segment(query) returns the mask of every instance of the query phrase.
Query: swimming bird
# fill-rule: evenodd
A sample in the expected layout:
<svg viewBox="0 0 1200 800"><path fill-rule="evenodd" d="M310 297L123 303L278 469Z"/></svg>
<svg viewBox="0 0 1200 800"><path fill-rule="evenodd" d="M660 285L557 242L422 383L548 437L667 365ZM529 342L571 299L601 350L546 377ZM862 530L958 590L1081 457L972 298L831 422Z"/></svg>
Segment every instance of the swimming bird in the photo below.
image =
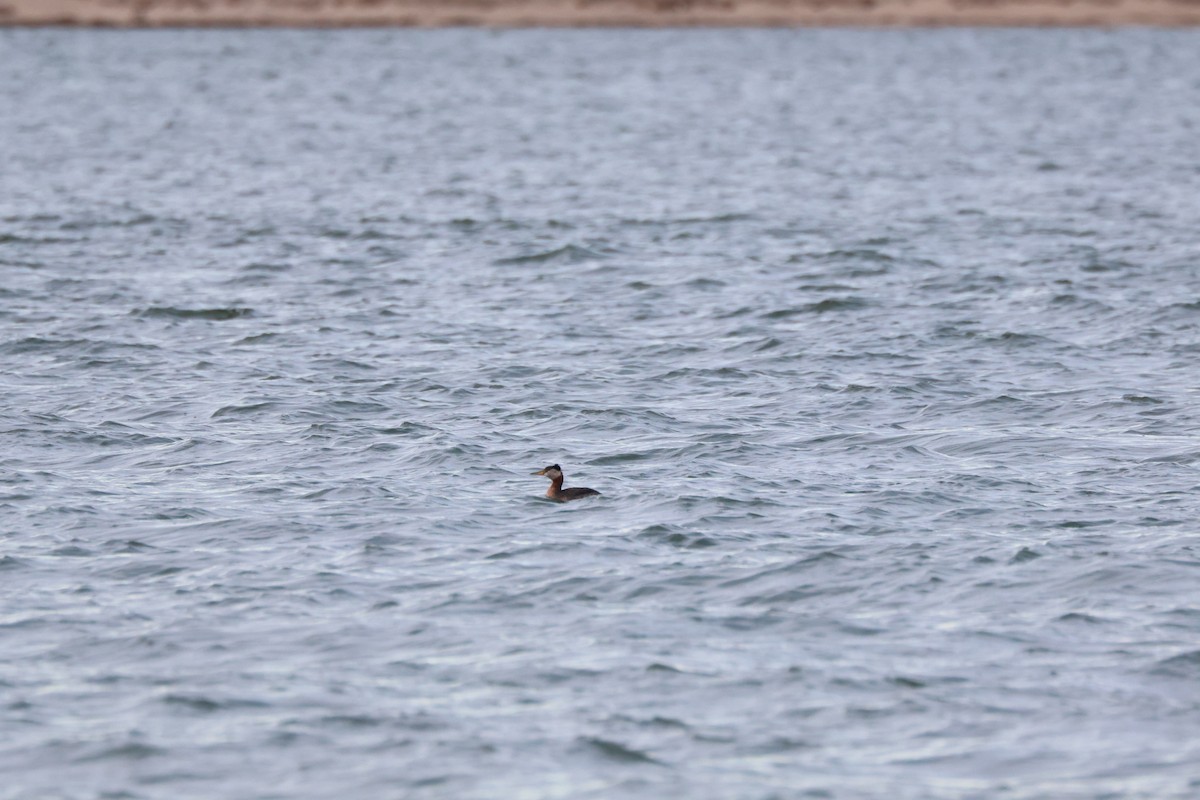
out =
<svg viewBox="0 0 1200 800"><path fill-rule="evenodd" d="M601 494L594 489L582 487L562 488L564 476L560 466L553 464L531 474L545 476L551 480L551 485L546 494L551 500L562 502Z"/></svg>

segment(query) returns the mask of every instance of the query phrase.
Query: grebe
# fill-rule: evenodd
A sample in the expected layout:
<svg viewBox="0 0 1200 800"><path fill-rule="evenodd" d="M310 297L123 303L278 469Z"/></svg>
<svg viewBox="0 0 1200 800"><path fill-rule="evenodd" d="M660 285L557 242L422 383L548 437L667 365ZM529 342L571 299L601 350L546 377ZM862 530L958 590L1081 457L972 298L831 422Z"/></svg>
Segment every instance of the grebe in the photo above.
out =
<svg viewBox="0 0 1200 800"><path fill-rule="evenodd" d="M555 464L546 467L539 471L531 474L548 477L552 483L545 496L553 500L562 502L601 494L593 489L582 487L562 488L564 477L563 473L559 465Z"/></svg>

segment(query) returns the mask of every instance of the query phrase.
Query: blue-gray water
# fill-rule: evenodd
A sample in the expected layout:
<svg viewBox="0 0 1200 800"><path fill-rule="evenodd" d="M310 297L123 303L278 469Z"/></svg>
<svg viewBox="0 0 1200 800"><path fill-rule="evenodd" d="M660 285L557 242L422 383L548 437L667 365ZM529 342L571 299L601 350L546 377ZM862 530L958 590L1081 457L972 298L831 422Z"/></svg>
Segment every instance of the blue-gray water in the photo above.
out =
<svg viewBox="0 0 1200 800"><path fill-rule="evenodd" d="M50 798L1186 798L1200 796L1200 36L1195 31L625 31L89 32L0 32L0 798ZM547 482L528 473L553 462L604 497L563 506L541 498Z"/></svg>

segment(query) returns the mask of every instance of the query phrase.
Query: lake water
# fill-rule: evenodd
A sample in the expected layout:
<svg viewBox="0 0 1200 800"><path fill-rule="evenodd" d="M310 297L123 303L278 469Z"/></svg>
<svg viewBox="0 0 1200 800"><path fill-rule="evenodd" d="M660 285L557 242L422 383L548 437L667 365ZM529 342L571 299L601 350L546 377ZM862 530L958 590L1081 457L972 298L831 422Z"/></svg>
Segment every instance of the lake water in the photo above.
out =
<svg viewBox="0 0 1200 800"><path fill-rule="evenodd" d="M0 45L0 798L747 798L1195 798L1200 783L1200 31L113 31L7 30ZM555 505L534 471L553 462L603 497Z"/></svg>

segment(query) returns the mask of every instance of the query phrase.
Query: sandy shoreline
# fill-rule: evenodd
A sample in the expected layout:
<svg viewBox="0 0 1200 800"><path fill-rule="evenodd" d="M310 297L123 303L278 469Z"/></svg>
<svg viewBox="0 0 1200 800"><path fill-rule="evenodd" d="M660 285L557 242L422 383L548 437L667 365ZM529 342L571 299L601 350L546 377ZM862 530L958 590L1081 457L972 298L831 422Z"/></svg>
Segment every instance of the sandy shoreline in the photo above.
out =
<svg viewBox="0 0 1200 800"><path fill-rule="evenodd" d="M919 26L961 25L968 26L1200 26L1200 0L0 0L0 25L67 25L137 27L194 26L483 26L506 27L537 26Z"/></svg>

